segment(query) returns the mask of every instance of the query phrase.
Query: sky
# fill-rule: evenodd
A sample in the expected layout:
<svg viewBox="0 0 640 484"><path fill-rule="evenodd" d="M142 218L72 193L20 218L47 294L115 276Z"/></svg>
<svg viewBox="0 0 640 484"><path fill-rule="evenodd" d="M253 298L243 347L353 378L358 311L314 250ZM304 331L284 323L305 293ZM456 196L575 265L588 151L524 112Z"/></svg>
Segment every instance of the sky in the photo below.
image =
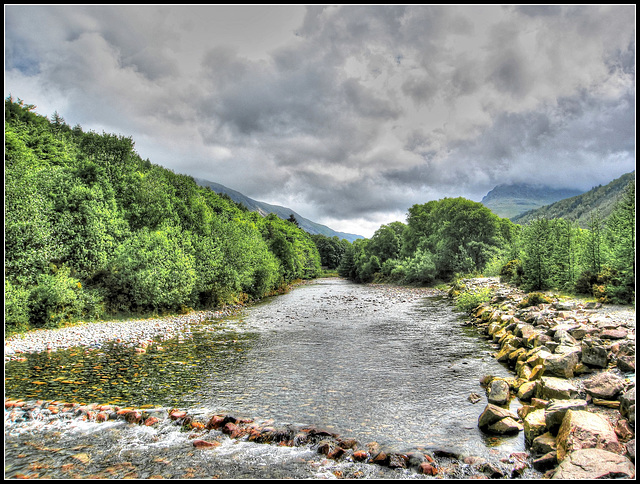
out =
<svg viewBox="0 0 640 484"><path fill-rule="evenodd" d="M70 126L133 137L138 155L175 172L217 182L260 201L289 207L304 217L337 230L369 237L383 224L405 220L409 206L459 195L477 202L498 184L523 182L586 190L635 170L635 5L567 6L293 5L213 6L57 6L5 5L5 94L35 105L38 113L49 117L56 111Z"/></svg>

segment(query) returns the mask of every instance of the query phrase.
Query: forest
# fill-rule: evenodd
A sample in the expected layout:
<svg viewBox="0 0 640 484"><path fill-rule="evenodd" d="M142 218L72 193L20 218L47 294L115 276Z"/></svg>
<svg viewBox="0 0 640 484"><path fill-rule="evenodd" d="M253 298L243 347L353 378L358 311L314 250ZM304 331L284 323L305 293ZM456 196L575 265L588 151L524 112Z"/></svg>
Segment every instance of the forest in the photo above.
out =
<svg viewBox="0 0 640 484"><path fill-rule="evenodd" d="M136 153L132 138L107 133L85 132L79 124L71 128L57 112L49 118L35 113L35 107L10 96L5 99L5 330L18 331L35 328L54 328L71 321L133 315L184 312L246 302L281 292L293 281L318 277L324 267L356 282L386 282L423 285L452 281L464 275L498 275L528 291L554 289L593 296L605 302L630 303L635 302L635 182L629 183L623 196L607 218L592 214L588 229L563 219L536 219L523 226L497 216L482 204L462 198L447 198L409 207L406 223L396 222L381 226L370 239L348 240L305 233L293 220L283 220L272 214L265 218L181 175L143 159Z"/></svg>
<svg viewBox="0 0 640 484"><path fill-rule="evenodd" d="M320 254L311 237L293 223L271 215L264 218L205 188L198 186L191 177L180 175L142 159L135 151L132 138L106 133L85 132L80 126L70 127L56 112L50 119L34 112L35 106L8 97L5 101L5 329L54 328L68 321L97 319L130 314L153 314L223 306L260 298L283 290L294 280L315 278L320 272Z"/></svg>
<svg viewBox="0 0 640 484"><path fill-rule="evenodd" d="M610 215L605 219L596 211L590 215L588 228L582 229L574 220L537 218L524 225L515 224L508 219L498 217L482 204L462 198L448 198L412 206L408 212L407 223L395 222L380 227L370 239L356 240L345 253L338 269L340 275L359 282L386 281L407 284L433 284L439 281L449 282L464 276L500 276L503 281L513 283L527 291L559 290L566 293L588 295L604 302L626 304L635 303L635 181L631 179Z"/></svg>

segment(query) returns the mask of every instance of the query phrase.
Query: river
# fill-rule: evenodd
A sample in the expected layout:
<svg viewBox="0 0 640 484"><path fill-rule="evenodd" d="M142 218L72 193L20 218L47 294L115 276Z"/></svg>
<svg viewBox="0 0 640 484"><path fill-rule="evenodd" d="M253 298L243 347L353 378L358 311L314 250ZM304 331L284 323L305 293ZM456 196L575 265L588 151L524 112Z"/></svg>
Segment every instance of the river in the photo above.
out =
<svg viewBox="0 0 640 484"><path fill-rule="evenodd" d="M279 425L291 424L314 425L364 443L374 441L398 449L444 450L496 462L524 449L523 434L507 438L488 437L477 429L477 420L487 401L479 382L483 375L510 376L510 372L492 357L495 348L466 325L447 300L422 290L355 284L339 279L320 279L250 307L240 315L190 326L178 337L162 342L162 350L150 348L146 354L136 354L133 349L112 343L90 352L80 348L28 355L27 360L5 363L5 397L11 398L109 403L124 406L178 408L197 414L229 413ZM218 434L221 445L213 449L193 449L192 436L166 420L151 428L116 421L97 423L42 414L36 419L12 421L5 411L5 479L20 475L43 478L190 478L320 478L325 477L406 478L421 477L415 471L324 459L312 447L287 447L234 440ZM484 397L474 405L467 398L474 392Z"/></svg>

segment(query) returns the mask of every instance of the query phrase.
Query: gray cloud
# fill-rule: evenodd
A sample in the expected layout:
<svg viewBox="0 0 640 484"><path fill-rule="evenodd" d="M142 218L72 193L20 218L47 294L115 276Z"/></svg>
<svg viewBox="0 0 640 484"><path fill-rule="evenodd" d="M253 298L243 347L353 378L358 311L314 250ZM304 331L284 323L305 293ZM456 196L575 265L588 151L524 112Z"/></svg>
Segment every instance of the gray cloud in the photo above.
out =
<svg viewBox="0 0 640 484"><path fill-rule="evenodd" d="M448 196L464 196L478 200L498 183L535 180L552 185L587 189L635 169L635 6L478 6L313 6L309 7L183 6L7 6L5 10L5 92L39 106L49 116L55 109L74 125L132 135L140 155L175 171L219 182L257 199L289 206L304 215L339 230L371 235L380 224L396 220L413 204Z"/></svg>

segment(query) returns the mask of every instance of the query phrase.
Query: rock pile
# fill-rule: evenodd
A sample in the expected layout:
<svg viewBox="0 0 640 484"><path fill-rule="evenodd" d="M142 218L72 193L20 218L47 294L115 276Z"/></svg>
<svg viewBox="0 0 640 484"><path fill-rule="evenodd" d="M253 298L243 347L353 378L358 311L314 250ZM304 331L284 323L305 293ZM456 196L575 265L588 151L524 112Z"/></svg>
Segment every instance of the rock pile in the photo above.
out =
<svg viewBox="0 0 640 484"><path fill-rule="evenodd" d="M94 403L86 405L54 401L40 401L32 402L5 399L5 421L20 423L30 420L77 419L99 423L111 420L122 420L134 425L155 426L168 423L181 426L183 430L190 432L193 447L204 450L220 446L225 435L232 439L240 439L262 444L270 444L293 447L308 445L327 458L332 460L370 463L397 469L413 469L419 473L436 476L439 472L439 466L431 452L417 450L400 452L372 442L363 445L355 439L342 437L335 433L313 426L287 425L283 427L274 427L268 423L259 423L251 419L217 414L203 419L201 415L190 415L185 410L160 408L151 409L122 408L117 406Z"/></svg>
<svg viewBox="0 0 640 484"><path fill-rule="evenodd" d="M600 303L569 301L559 301L557 297L539 294L528 295L493 278L463 280L463 291L491 287L494 295L490 302L481 304L472 313L470 323L500 348L494 356L514 371L514 377L505 379L487 377L482 383L486 386L488 405L479 417L478 426L485 432L499 434L524 433L525 442L534 459L533 466L553 478L597 478L618 477L631 478L635 475L635 314L632 309L603 307ZM514 396L522 402L517 415L505 408Z"/></svg>

